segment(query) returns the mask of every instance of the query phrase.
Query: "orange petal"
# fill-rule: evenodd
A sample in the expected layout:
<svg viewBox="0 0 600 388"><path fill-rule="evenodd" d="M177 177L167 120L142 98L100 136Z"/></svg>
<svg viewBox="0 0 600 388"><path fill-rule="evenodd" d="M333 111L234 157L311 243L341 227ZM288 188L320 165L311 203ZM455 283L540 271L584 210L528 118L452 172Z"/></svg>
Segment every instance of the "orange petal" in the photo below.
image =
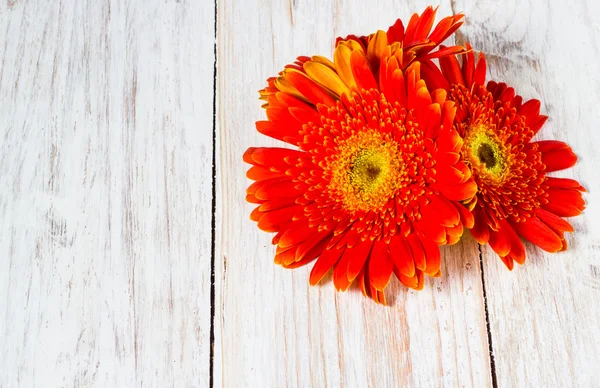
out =
<svg viewBox="0 0 600 388"><path fill-rule="evenodd" d="M350 89L348 87L342 80L336 72L329 67L323 64L311 61L304 63L304 68L306 72L310 77L321 85L334 92L339 96L345 93L349 93Z"/></svg>
<svg viewBox="0 0 600 388"><path fill-rule="evenodd" d="M352 53L352 49L345 45L338 45L334 52L334 62L336 71L340 77L348 87L352 87L356 86L356 82L352 73L352 70L350 62L350 58Z"/></svg>
<svg viewBox="0 0 600 388"><path fill-rule="evenodd" d="M387 34L383 31L379 30L370 38L369 43L367 49L367 56L372 69L377 69L379 66L381 58L384 52L388 45Z"/></svg>
<svg viewBox="0 0 600 388"><path fill-rule="evenodd" d="M335 100L319 85L305 74L293 69L287 69L283 71L284 78L288 81L309 101L315 105L320 104L324 104L328 106L335 106Z"/></svg>

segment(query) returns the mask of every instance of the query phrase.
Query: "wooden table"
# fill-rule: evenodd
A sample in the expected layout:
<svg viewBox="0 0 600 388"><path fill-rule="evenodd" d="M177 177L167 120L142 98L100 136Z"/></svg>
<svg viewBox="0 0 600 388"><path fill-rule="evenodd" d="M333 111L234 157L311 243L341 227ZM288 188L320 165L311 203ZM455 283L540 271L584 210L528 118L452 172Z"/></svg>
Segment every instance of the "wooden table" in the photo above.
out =
<svg viewBox="0 0 600 388"><path fill-rule="evenodd" d="M548 255L528 243L528 263L510 273L488 247L479 248L468 234L458 245L443 248L443 277L427 281L424 291L412 292L394 282L388 292L391 307L378 306L354 289L340 295L329 282L311 289L307 283L309 267L291 271L272 264L271 236L258 230L248 217L252 207L243 200L247 181L241 153L249 146L277 144L254 131L254 121L264 118L257 95L265 80L299 55L331 55L335 37L350 33L367 34L424 9L426 2L414 0L219 0L41 1L7 0L0 5L0 377L0 387L413 387L600 387L600 8L597 2L458 0L439 0L439 17L463 11L468 17L457 39L487 53L490 77L512 83L523 96L542 99L542 111L551 117L539 137L567 141L581 158L576 167L557 175L579 179L588 190L586 212L572 221L577 232L568 236L569 251Z"/></svg>

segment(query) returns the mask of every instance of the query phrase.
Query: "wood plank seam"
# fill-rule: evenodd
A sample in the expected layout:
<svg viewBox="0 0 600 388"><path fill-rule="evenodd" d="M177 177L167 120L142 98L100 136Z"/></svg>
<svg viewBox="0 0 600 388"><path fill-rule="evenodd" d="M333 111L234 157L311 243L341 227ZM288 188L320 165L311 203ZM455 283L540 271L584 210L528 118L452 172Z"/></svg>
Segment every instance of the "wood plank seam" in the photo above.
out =
<svg viewBox="0 0 600 388"><path fill-rule="evenodd" d="M492 382L492 388L498 388L498 383L497 378L493 344L493 336L490 327L490 322L487 295L483 265L483 256L481 244L477 244L479 256L481 281L482 286L485 320L488 344L490 367L490 371ZM455 36L455 44L464 46L467 42L465 35L460 31L456 31ZM456 16L458 13L456 9L456 0L450 0L450 5L453 16Z"/></svg>
<svg viewBox="0 0 600 388"><path fill-rule="evenodd" d="M483 265L483 256L481 244L477 244L478 246L480 266L480 270L482 287L485 317L488 345L490 364L490 370L492 381L492 388L498 388L498 384L497 380L495 360L493 348L493 342L492 333L490 327L490 320L489 315L487 295Z"/></svg>
<svg viewBox="0 0 600 388"><path fill-rule="evenodd" d="M214 353L215 331L215 296L216 292L215 288L216 238L216 177L217 173L216 158L216 147L217 127L216 123L217 109L217 0L214 0L214 36L213 53L214 57L213 68L213 95L212 108L213 112L212 123L212 165L211 169L212 179L212 193L211 206L212 210L211 221L211 258L210 281L210 315L209 350L209 387L214 388Z"/></svg>

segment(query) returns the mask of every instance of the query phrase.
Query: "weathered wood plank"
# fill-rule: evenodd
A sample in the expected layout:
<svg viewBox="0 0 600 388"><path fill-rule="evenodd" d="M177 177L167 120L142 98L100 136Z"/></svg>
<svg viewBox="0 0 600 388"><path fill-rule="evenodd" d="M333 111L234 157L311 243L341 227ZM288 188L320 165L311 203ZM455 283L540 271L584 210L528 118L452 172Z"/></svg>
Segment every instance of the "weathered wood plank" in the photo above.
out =
<svg viewBox="0 0 600 388"><path fill-rule="evenodd" d="M342 386L346 387L451 386L489 386L491 382L478 251L473 240L444 250L444 277L428 282L423 292L409 292L394 282L388 293L394 300L391 307L383 307L363 298L357 289L338 295L330 282L314 288L308 286L309 267L291 271L273 265L274 248L270 244L271 236L258 231L255 224L247 218L253 206L242 203L249 180L243 178L247 167L241 160L246 147L278 144L255 132L254 122L265 117L259 106L257 90L263 87L267 77L275 74L299 55L319 54L331 57L335 36L351 33L368 33L392 24L397 17L409 18L413 12L423 10L428 3L421 1L380 1L376 7L366 8L364 1L328 1L307 0L274 2L257 0L245 1L225 0L218 3L218 121L217 228L215 386L306 387ZM440 14L452 14L448 2L440 8Z"/></svg>
<svg viewBox="0 0 600 388"><path fill-rule="evenodd" d="M0 272L0 386L77 386L117 387L136 386L208 386L210 311L211 180L214 18L213 2L147 1L4 1L0 9Z"/></svg>
<svg viewBox="0 0 600 388"><path fill-rule="evenodd" d="M488 55L491 78L512 84L525 98L539 98L542 102L542 112L551 117L537 137L541 139L556 139L568 142L581 159L573 169L552 175L579 179L589 192L584 196L589 206L582 216L571 219L576 232L566 237L570 246L566 253L548 254L527 243L528 259L526 265L509 272L489 248L484 248L484 269L496 373L499 387L538 386L589 387L598 385L600 358L600 183L598 176L600 158L597 149L600 142L599 124L600 78L597 65L600 61L600 8L597 2L540 2L536 1L504 3L456 1L455 9L468 15L468 23L462 31L475 48L483 50Z"/></svg>

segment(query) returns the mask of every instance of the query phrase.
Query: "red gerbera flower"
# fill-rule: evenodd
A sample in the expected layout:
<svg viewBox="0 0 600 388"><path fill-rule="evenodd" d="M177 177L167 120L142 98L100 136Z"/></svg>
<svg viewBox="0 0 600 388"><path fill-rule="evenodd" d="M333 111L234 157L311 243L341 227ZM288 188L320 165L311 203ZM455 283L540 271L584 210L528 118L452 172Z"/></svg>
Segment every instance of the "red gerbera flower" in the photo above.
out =
<svg viewBox="0 0 600 388"><path fill-rule="evenodd" d="M259 132L291 144L298 148L249 148L244 155L244 161L253 165L246 175L255 182L247 189L247 201L260 205L250 215L262 230L277 233L272 242L277 246L275 262L287 268L295 268L317 259L310 276L310 284L317 284L333 267L333 283L338 290L346 290L356 279L365 295L370 295L376 302L385 303L384 291L393 272L402 283L415 289L423 288L424 275L440 276L440 255L438 245L455 243L462 234L464 224L472 226L472 216L458 201L468 200L476 193L476 186L467 167L459 158L462 141L452 126L455 112L454 103L447 101L445 90L429 91L420 76L420 64L415 58L436 55L431 49L457 27L457 17L443 19L430 36L434 11L428 8L421 17L413 17L404 35L402 23L397 23L386 33L380 31L368 37L339 41L332 62L322 57L301 57L277 76L268 80L269 86L261 92L268 120L256 123ZM417 49L417 40L430 42L426 49Z"/></svg>
<svg viewBox="0 0 600 388"><path fill-rule="evenodd" d="M466 204L472 211L475 221L471 233L480 244L488 243L510 270L516 262L523 265L526 255L520 236L550 253L567 249L564 232L573 232L572 226L561 217L577 216L585 208L581 192L586 190L576 181L571 179L548 177L547 173L568 168L576 163L577 158L568 145L562 142L552 140L531 142L533 137L547 120L547 116L540 115L540 101L533 99L523 103L521 96L517 95L512 87L491 81L485 86L486 62L482 53L476 63L473 51L462 55L462 67L454 55L440 58L441 71L427 73L434 83L449 90L449 99L457 103L455 128L464 140L462 159L470 168L478 187L477 195Z"/></svg>

